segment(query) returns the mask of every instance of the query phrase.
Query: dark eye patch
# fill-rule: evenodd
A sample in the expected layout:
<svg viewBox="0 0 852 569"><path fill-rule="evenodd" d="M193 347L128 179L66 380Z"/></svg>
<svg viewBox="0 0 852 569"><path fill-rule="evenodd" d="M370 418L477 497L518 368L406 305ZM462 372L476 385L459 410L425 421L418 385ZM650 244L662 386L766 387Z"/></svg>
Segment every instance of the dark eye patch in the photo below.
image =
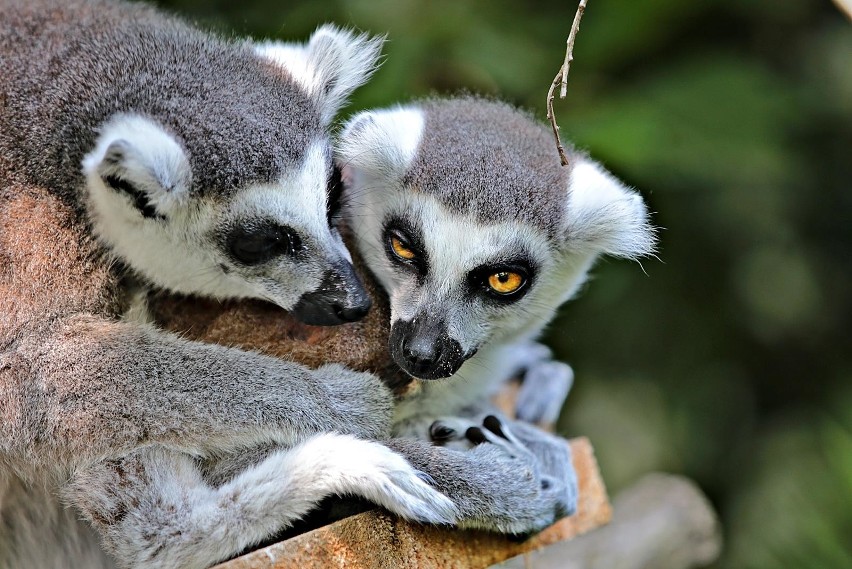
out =
<svg viewBox="0 0 852 569"><path fill-rule="evenodd" d="M386 254L393 263L416 272L420 280L424 279L428 272L429 260L420 232L408 220L396 218L385 223L383 234ZM398 240L409 250L415 254L413 258L402 258L394 251L393 240Z"/></svg>
<svg viewBox="0 0 852 569"><path fill-rule="evenodd" d="M229 255L236 261L244 265L255 265L263 263L282 255L295 255L301 246L301 241L297 233L291 228L272 221L264 221L237 226L228 233L226 240L226 248Z"/></svg>
<svg viewBox="0 0 852 569"><path fill-rule="evenodd" d="M480 295L490 301L501 303L512 303L523 297L532 286L535 276L535 267L527 258L517 258L509 260L503 260L479 266L468 273L468 286L471 294ZM509 294L496 292L489 283L490 276L501 274L518 274L522 279L522 284L514 291Z"/></svg>
<svg viewBox="0 0 852 569"><path fill-rule="evenodd" d="M334 165L329 180L327 188L327 217L330 228L334 225L334 221L338 216L342 206L342 195L343 189L342 174L340 168Z"/></svg>

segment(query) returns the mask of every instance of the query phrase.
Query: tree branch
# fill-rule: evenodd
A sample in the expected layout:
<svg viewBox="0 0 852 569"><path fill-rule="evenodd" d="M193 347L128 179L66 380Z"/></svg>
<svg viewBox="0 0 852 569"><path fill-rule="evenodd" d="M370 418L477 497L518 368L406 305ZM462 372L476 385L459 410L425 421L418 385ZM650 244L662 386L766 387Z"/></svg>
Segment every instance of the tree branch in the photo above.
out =
<svg viewBox="0 0 852 569"><path fill-rule="evenodd" d="M566 53L563 63L555 77L548 91L546 103L547 113L547 117L550 122L556 142L557 148L560 158L561 163L564 167L569 163L560 139L558 126L553 108L556 87L560 85L560 98L565 98L567 91L567 81L571 63L573 60L573 50L576 37L579 30L579 25L586 7L587 0L580 0L566 43Z"/></svg>

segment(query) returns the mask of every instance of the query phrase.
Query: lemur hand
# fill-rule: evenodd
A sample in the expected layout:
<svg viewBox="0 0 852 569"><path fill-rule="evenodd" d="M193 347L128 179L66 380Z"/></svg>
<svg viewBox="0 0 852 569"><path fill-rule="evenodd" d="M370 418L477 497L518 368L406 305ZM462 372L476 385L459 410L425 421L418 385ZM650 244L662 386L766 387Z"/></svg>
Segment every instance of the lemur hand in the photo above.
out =
<svg viewBox="0 0 852 569"><path fill-rule="evenodd" d="M446 419L436 422L434 430L441 430L444 437L465 440L464 446L474 445L467 450L428 445L422 441L395 438L385 444L401 453L418 469L431 476L436 488L451 499L460 512L459 525L525 536L542 530L561 518L575 512L577 499L577 485L569 447L565 441L531 426L501 420L492 415L479 422L461 418Z"/></svg>

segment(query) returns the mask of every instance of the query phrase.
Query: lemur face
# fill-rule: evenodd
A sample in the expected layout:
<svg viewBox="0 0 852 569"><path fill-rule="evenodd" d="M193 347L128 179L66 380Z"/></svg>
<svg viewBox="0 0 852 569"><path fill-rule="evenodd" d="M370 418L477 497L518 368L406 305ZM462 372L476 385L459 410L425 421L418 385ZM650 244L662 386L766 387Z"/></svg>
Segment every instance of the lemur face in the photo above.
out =
<svg viewBox="0 0 852 569"><path fill-rule="evenodd" d="M537 332L552 318L558 306L575 293L596 257L603 253L632 257L650 252L654 242L643 200L585 157L575 154L573 167L562 168L547 130L504 104L470 98L422 103L418 106L362 113L350 120L341 139L338 160L343 172L345 216L355 232L360 252L389 295L391 307L391 352L398 366L420 379L437 379L463 372L462 365L478 350L498 342L518 339Z"/></svg>
<svg viewBox="0 0 852 569"><path fill-rule="evenodd" d="M547 235L510 220L504 223L484 224L472 216L455 214L430 196L404 189L384 205L381 218L369 231L371 244L368 263L389 294L392 313L390 349L396 363L415 378L434 379L451 376L482 346L509 333L521 333L531 319L548 307L548 275L555 268Z"/></svg>
<svg viewBox="0 0 852 569"><path fill-rule="evenodd" d="M186 92L164 93L161 114L118 113L100 127L96 146L83 161L90 216L96 235L119 260L156 285L178 292L222 298L254 298L268 300L288 310L308 324L327 325L357 320L365 315L371 303L353 270L350 256L330 219L330 198L336 194L328 124L349 93L368 78L375 66L383 40L324 26L314 33L307 45L268 43L251 47L247 44L222 60L240 80L221 85L222 77L211 73L196 79L196 68L184 70L192 81Z"/></svg>
<svg viewBox="0 0 852 569"><path fill-rule="evenodd" d="M104 128L101 143L86 161L90 203L95 232L120 258L153 283L177 292L224 298L262 298L294 312L306 322L321 325L358 320L368 311L371 302L353 271L349 254L329 219L329 201L332 167L328 140L321 138L308 145L300 163L272 182L248 185L228 193L193 190L191 169L179 144L157 125L139 117L121 117Z"/></svg>
<svg viewBox="0 0 852 569"><path fill-rule="evenodd" d="M250 289L246 296L267 299L291 311L304 322L317 325L328 325L359 320L368 312L371 303L352 267L351 257L331 219L335 202L339 197L339 179L333 170L327 140L320 140L308 147L302 167L274 183L246 188L218 208L217 220L205 234L207 241L215 245L216 258L223 281L235 287L230 296L240 296L240 290Z"/></svg>

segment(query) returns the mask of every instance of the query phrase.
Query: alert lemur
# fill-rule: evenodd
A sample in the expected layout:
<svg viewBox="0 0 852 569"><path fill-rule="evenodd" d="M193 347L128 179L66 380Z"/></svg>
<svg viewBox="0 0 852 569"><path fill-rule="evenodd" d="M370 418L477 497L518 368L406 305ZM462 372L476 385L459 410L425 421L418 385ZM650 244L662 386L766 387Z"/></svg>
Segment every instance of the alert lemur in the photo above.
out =
<svg viewBox="0 0 852 569"><path fill-rule="evenodd" d="M129 469L140 456L181 453L171 466L185 479L193 458L273 441L295 449L268 458L264 469L251 471L216 491L195 494L180 515L221 524L218 535L210 532L201 564L210 564L269 534L327 493L348 492L364 495L407 517L446 522L455 507L397 454L368 439L385 435L391 411L390 395L376 377L331 365L314 370L254 353L191 342L123 318L131 307L134 283L215 297L264 298L320 325L350 321L362 316L370 305L339 236L328 222L327 186L333 163L327 125L347 95L367 79L375 64L382 41L327 27L318 30L307 45L291 48L286 59L250 43L218 39L144 6L101 1L1 0L0 9L0 325L0 567L111 566L90 531L59 503L59 488L72 474L102 460L115 480L106 491L116 494L144 473ZM320 468L329 476L295 492L288 477ZM85 510L87 493L67 494L70 504ZM99 511L117 524L128 510ZM292 67L313 78L310 85L294 80Z"/></svg>
<svg viewBox="0 0 852 569"><path fill-rule="evenodd" d="M575 294L595 260L602 254L633 258L651 253L656 242L643 199L582 153L570 152L571 167L561 167L547 128L507 104L471 97L437 100L357 114L348 123L340 139L338 160L344 182L344 215L351 225L360 255L389 296L391 323L389 345L393 360L410 375L423 379L421 389L396 405L395 433L444 442L463 438L467 421L458 418L488 412L487 395L504 380L526 369L518 410L522 418L554 420L572 378L570 367L550 360L548 350L534 342L559 306Z"/></svg>

